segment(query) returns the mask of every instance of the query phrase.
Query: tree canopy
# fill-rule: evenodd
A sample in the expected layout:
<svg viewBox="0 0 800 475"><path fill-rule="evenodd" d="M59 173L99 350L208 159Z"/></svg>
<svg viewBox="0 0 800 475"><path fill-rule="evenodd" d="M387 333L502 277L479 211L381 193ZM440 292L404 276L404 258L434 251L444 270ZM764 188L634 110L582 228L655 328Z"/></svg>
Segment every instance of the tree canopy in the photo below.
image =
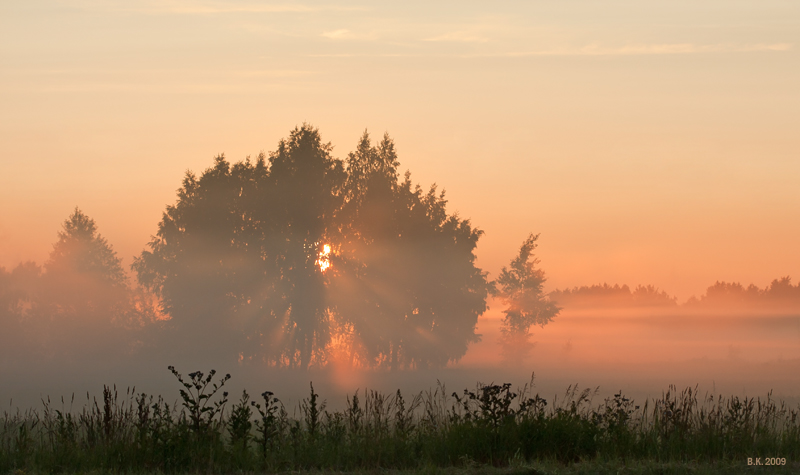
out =
<svg viewBox="0 0 800 475"><path fill-rule="evenodd" d="M105 238L98 234L95 222L76 207L71 215L64 221L62 230L58 232L58 239L53 248L45 265L46 272L52 276L63 274L80 274L112 286L125 285L125 274L122 268L120 260Z"/></svg>
<svg viewBox="0 0 800 475"><path fill-rule="evenodd" d="M0 268L0 317L5 337L0 339L2 350L25 355L26 360L34 359L57 360L75 362L101 358L107 361L124 356L141 334L132 330L142 327L141 319L153 307L146 305L142 293L130 288L120 260L111 246L98 232L95 222L76 207L64 222L47 260L43 267L31 262L21 263L9 273Z"/></svg>
<svg viewBox="0 0 800 475"><path fill-rule="evenodd" d="M377 146L371 146L369 136L364 133L355 152L348 156L349 179L342 215L341 263L334 268L336 277L331 294L345 331L343 335L351 360L357 355L372 365L384 365L394 369L442 366L463 356L469 343L478 340L475 330L477 319L485 310L489 286L485 273L475 266L474 250L482 232L472 227L469 221L447 213L444 193L437 193L435 185L426 193L412 184L409 172L399 181L397 170L399 163L391 139L386 135Z"/></svg>
<svg viewBox="0 0 800 475"><path fill-rule="evenodd" d="M177 203L166 208L157 234L133 264L140 283L159 295L172 319L171 326L193 348L229 348L241 360L266 361L273 365L306 368L339 357L367 367L411 368L441 366L464 355L469 342L478 340L475 331L477 317L485 311L489 286L485 273L475 266L474 250L481 233L466 220L447 213L445 196L433 187L427 192L412 184L409 173L401 180L397 172L399 164L392 140L387 136L373 146L366 131L346 163L333 157L331 145L322 141L317 129L304 124L279 143L276 152L232 165L222 155L199 178L189 171L179 191Z"/></svg>

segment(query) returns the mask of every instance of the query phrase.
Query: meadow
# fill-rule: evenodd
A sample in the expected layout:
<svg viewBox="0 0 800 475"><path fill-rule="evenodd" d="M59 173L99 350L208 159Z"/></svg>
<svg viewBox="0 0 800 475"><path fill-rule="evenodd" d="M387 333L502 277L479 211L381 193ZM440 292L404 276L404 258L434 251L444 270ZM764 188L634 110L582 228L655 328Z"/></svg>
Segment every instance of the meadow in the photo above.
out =
<svg viewBox="0 0 800 475"><path fill-rule="evenodd" d="M620 393L596 403L597 390L569 387L562 395L548 400L533 392L532 383L515 389L511 384L477 384L474 388L450 393L442 384L416 394L353 391L340 410L329 410L325 399L310 386L308 396L289 408L273 392L229 394L225 386L232 377L196 371L185 375L170 366L179 390L175 400L106 386L100 399L87 395L84 404L72 400L44 400L41 408L4 413L0 433L0 473L77 472L187 472L380 471L524 473L738 473L750 470L789 473L800 469L800 407L790 407L768 395L755 398L702 394L695 388L669 388L659 397L637 402Z"/></svg>

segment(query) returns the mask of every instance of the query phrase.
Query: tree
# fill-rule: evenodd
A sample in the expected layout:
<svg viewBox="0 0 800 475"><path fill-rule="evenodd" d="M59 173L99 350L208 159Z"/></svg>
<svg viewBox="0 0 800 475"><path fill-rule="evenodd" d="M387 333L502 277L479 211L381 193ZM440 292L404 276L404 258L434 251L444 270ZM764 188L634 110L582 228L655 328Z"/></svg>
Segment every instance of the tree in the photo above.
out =
<svg viewBox="0 0 800 475"><path fill-rule="evenodd" d="M511 262L509 268L503 267L495 284L498 288L495 293L505 305L503 325L503 339L505 356L509 357L524 358L529 354L532 345L529 341L530 335L529 328L536 324L543 326L552 320L561 310L543 293L543 285L546 280L544 271L535 266L540 262L533 253L537 246L538 235L530 234L520 247L519 254Z"/></svg>
<svg viewBox="0 0 800 475"><path fill-rule="evenodd" d="M332 353L347 351L350 360L373 366L409 367L440 366L463 355L469 342L477 338L474 332L476 318L484 311L488 286L484 273L474 266L474 249L481 232L472 228L468 221L446 214L444 196L433 188L426 194L412 185L408 173L404 181L398 180L396 152L389 136L373 148L366 133L345 164L331 155L332 147L321 140L318 130L304 124L279 143L267 162L263 153L254 165L248 160L231 166L222 156L198 178L188 172L175 205L169 206L149 247L133 263L140 283L158 294L172 319L170 325L195 347L226 349L241 360L264 360L275 365L303 368L326 364Z"/></svg>
<svg viewBox="0 0 800 475"><path fill-rule="evenodd" d="M397 173L398 162L393 143L387 135L375 148L370 143L369 136L365 131L355 152L348 157L347 199L342 212L344 226L340 259L334 269L335 280L331 295L335 298L337 313L344 328L351 362L358 356L361 364L395 369L442 366L463 356L469 343L479 340L474 331L478 316L485 311L489 285L483 272L474 265L474 249L482 233L457 216L447 214L444 193L438 194L434 185L426 195L419 186L412 187L409 172L401 182Z"/></svg>
<svg viewBox="0 0 800 475"><path fill-rule="evenodd" d="M261 206L261 218L281 235L279 251L283 293L289 305L286 322L283 327L282 362L287 365L306 368L313 362L324 363L326 349L330 341L330 315L325 293L326 281L325 270L318 262L336 237L336 215L341 207L343 188L346 177L342 162L331 155L332 145L322 142L318 131L305 123L301 128L296 128L286 140L281 140L276 151L270 157L270 184L264 205L274 203L273 207Z"/></svg>
<svg viewBox="0 0 800 475"><path fill-rule="evenodd" d="M165 311L172 317L171 325L187 344L177 349L208 355L215 352L245 359L264 359L275 364L307 368L329 342L328 315L324 300L324 275L317 262L320 251L327 242L332 220L341 200L339 194L344 178L343 165L330 156L331 146L321 142L319 132L306 124L292 131L289 138L281 141L268 162L262 153L254 164L248 160L231 166L222 155L198 178L190 172L186 175L176 204L168 207L149 246L133 263L139 282L161 297Z"/></svg>
<svg viewBox="0 0 800 475"><path fill-rule="evenodd" d="M98 232L95 222L76 207L71 215L66 219L45 265L35 300L32 305L32 324L38 327L34 333L44 339L39 342L45 350L45 355L77 359L94 358L100 355L107 358L126 346L122 328L129 313L129 290L120 260L111 246Z"/></svg>
<svg viewBox="0 0 800 475"><path fill-rule="evenodd" d="M58 240L54 245L45 266L46 272L52 276L57 276L69 274L79 274L107 284L113 286L125 286L125 275L121 265L121 261L108 243L106 239L98 234L95 222L76 207L71 215L63 223L63 230L58 232Z"/></svg>
<svg viewBox="0 0 800 475"><path fill-rule="evenodd" d="M61 363L73 364L89 361L115 362L130 355L143 344L151 325L158 317L153 311L152 297L141 288L131 289L119 258L108 241L99 234L95 222L76 207L64 222L44 267L32 262L21 263L10 272L0 268L0 344L0 351L4 360L25 365L36 359L46 359L49 367Z"/></svg>
<svg viewBox="0 0 800 475"><path fill-rule="evenodd" d="M117 308L125 300L124 295L127 290L126 279L120 260L105 238L98 234L95 222L76 207L71 215L64 221L62 230L58 232L58 238L44 266L44 296L64 314L99 314L110 316L119 313Z"/></svg>
<svg viewBox="0 0 800 475"><path fill-rule="evenodd" d="M270 246L269 229L264 230L254 212L261 201L261 190L268 185L266 159L262 153L253 164L249 160L231 166L222 154L215 158L214 166L206 170L199 179L188 171L178 192L178 203L167 207L158 228L158 233L132 265L142 286L155 293L161 300L162 308L171 318L167 325L164 346L190 357L208 356L212 358L220 356L235 357L241 352L243 357L249 348L244 333L248 329L255 335L264 333L282 314L282 297L276 285L279 273L276 257Z"/></svg>

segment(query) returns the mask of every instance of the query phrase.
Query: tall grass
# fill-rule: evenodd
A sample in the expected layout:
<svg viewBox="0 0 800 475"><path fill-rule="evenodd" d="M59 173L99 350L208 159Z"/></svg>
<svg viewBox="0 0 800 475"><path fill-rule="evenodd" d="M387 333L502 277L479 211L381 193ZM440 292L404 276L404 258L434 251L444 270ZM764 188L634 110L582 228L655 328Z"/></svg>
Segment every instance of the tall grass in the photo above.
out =
<svg viewBox="0 0 800 475"><path fill-rule="evenodd" d="M105 387L100 401L87 395L86 403L77 411L62 398L60 407L46 399L42 409L4 414L0 431L0 472L39 470L51 472L95 470L226 471L321 469L345 470L380 468L410 469L427 466L507 465L542 459L568 463L582 460L686 462L744 461L749 457L782 457L795 462L800 454L800 412L772 399L709 396L699 397L696 387L678 391L674 387L639 406L620 393L594 405L595 391L570 386L563 397L549 401L532 392L532 383L514 391L510 385L478 384L475 389L450 394L441 383L431 390L408 397L358 390L347 398L344 411L330 411L311 385L309 395L290 411L268 390L254 401L245 390L236 402L228 403L228 392L220 392L230 375L213 382L215 374L191 373L185 378L170 366L180 385L181 403L170 405L163 398L128 390L121 397L116 388Z"/></svg>

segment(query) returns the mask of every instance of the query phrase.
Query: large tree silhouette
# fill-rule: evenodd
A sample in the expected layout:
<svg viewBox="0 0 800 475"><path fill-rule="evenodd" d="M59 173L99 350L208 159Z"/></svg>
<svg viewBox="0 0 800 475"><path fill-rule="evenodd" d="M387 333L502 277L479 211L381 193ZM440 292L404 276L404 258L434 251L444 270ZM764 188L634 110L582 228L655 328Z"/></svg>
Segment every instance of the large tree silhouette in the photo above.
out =
<svg viewBox="0 0 800 475"><path fill-rule="evenodd" d="M248 161L231 166L223 156L218 156L213 167L207 169L199 179L191 171L186 174L175 205L168 206L159 225L158 231L149 244L150 249L134 259L132 267L137 273L139 282L160 297L164 311L171 317L160 345L193 358L201 354L212 357L231 356L247 352L246 329L256 335L266 332L282 314L283 296L278 286L280 274L276 255L268 244L271 229L265 229L255 213L262 200L260 190L268 186L265 156L260 155L255 163Z"/></svg>
<svg viewBox="0 0 800 475"><path fill-rule="evenodd" d="M474 249L481 232L472 228L468 221L446 214L444 197L432 188L427 194L412 185L408 173L403 181L398 180L396 152L389 136L373 148L366 133L345 165L331 156L331 145L322 142L318 130L303 124L282 141L268 159L262 154L253 165L249 160L231 166L222 156L199 178L188 172L175 205L167 207L157 234L133 264L140 282L161 296L164 308L172 317L171 327L192 347L219 348L241 360L265 360L275 365L304 368L326 364L332 353L346 353L350 361L368 366L409 367L440 366L463 355L469 342L477 338L474 332L477 317L484 311L488 286L484 273L474 266Z"/></svg>
<svg viewBox="0 0 800 475"><path fill-rule="evenodd" d="M272 228L272 235L277 245L282 293L288 310L282 326L281 364L306 368L314 361L324 362L326 348L330 341L330 316L325 297L326 278L323 267L318 263L320 255L336 236L336 212L341 208L343 185L346 177L342 162L332 157L330 144L322 143L319 132L307 124L291 133L289 138L280 142L277 151L270 156L269 187L258 213L263 223Z"/></svg>
<svg viewBox="0 0 800 475"><path fill-rule="evenodd" d="M324 301L324 274L317 262L320 251L327 242L327 231L341 200L340 189L344 180L343 165L331 157L329 144L322 143L318 131L305 125L294 130L268 159L262 153L253 165L249 160L231 166L222 155L215 159L215 166L205 171L199 179L190 172L186 175L176 204L168 207L149 246L134 262L140 283L154 291L162 298L164 308L172 317L172 329L183 334L175 348L183 353L195 351L207 355L232 354L242 359L266 359L272 363L307 368L329 342L327 307Z"/></svg>

